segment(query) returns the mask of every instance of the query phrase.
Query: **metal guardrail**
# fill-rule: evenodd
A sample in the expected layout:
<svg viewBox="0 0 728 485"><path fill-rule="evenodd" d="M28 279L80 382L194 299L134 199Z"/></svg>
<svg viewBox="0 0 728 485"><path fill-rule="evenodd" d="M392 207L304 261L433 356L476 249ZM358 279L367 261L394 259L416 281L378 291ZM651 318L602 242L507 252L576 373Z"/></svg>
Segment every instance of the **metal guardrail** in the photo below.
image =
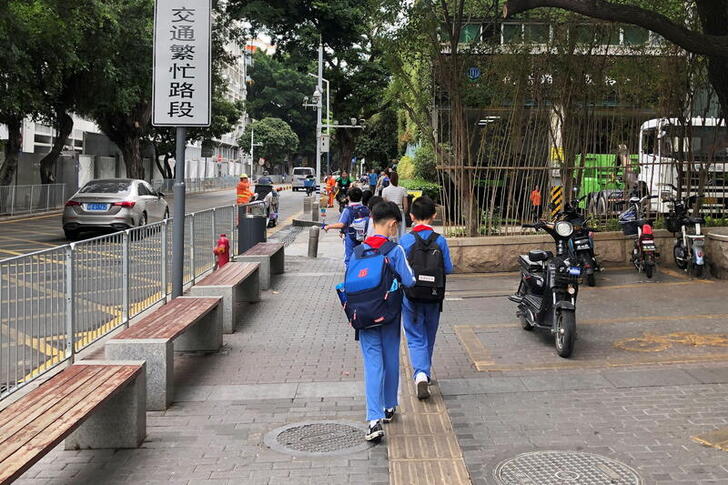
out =
<svg viewBox="0 0 728 485"><path fill-rule="evenodd" d="M0 186L0 215L5 216L9 216L47 211L53 209L62 208L66 201L66 184L47 184L45 185L14 185Z"/></svg>
<svg viewBox="0 0 728 485"><path fill-rule="evenodd" d="M199 179L185 179L186 193L192 193L219 190L229 188L234 188L240 178L233 176L222 176L224 177ZM166 179L162 180L153 180L151 183L154 189L172 194L174 182L174 179Z"/></svg>
<svg viewBox="0 0 728 485"><path fill-rule="evenodd" d="M128 326L130 320L157 304L168 299L171 293L171 244L174 220L169 220L0 261L0 400L57 366L73 360L75 354L121 326ZM214 267L213 248L220 234L225 232L231 240L231 247L235 247L236 206L228 206L189 214L185 218L186 230L185 234L184 283L191 284Z"/></svg>

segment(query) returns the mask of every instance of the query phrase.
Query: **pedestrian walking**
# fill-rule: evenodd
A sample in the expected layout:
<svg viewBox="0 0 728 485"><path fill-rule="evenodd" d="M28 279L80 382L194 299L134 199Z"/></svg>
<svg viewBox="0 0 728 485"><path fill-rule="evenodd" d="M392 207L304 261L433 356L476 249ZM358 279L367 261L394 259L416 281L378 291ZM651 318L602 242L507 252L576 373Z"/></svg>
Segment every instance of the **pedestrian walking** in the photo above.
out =
<svg viewBox="0 0 728 485"><path fill-rule="evenodd" d="M369 190L374 194L376 192L376 188L379 177L379 172L375 169L373 167L368 175Z"/></svg>
<svg viewBox="0 0 728 485"><path fill-rule="evenodd" d="M390 181L390 185L382 190L382 198L386 201L394 202L398 207L401 212L403 223L399 225L399 233L397 236L397 241L401 240L406 231L405 217L404 216L407 212L409 208L408 207L409 202L407 196L407 189L398 185L398 176L397 172L392 172L389 177Z"/></svg>
<svg viewBox="0 0 728 485"><path fill-rule="evenodd" d="M328 196L327 208L332 208L334 207L333 203L335 195L336 180L333 176L330 172L326 180L326 192Z"/></svg>
<svg viewBox="0 0 728 485"><path fill-rule="evenodd" d="M367 205L371 214L374 206L385 201L379 196L373 196L368 200ZM370 221L367 232L367 237L371 237L371 236L375 235L374 229L374 225L370 216Z"/></svg>
<svg viewBox="0 0 728 485"><path fill-rule="evenodd" d="M541 213L542 196L539 187L535 186L531 192L529 197L533 208L536 215L536 218L540 217Z"/></svg>
<svg viewBox="0 0 728 485"><path fill-rule="evenodd" d="M436 207L431 198L423 196L415 200L410 211L413 222L412 231L404 236L401 242L416 279L415 286L406 290L403 302L402 322L406 333L411 363L414 372L413 376L418 399L427 399L430 395L429 387L431 380L432 357L444 298L446 275L452 273L453 269L448 246L445 238L434 231L431 225L436 213Z"/></svg>
<svg viewBox="0 0 728 485"><path fill-rule="evenodd" d="M344 263L347 267L352 254L355 248L363 242L366 237L370 214L369 209L361 203L362 197L362 191L356 187L352 187L349 191L349 197L350 203L343 211L338 222L330 225L324 225L323 229L326 232L331 229L342 229L345 248L344 253Z"/></svg>
<svg viewBox="0 0 728 485"><path fill-rule="evenodd" d="M409 287L416 282L402 247L392 242L390 238L397 233L402 220L399 210L394 203L381 202L374 206L372 217L375 235L367 238L355 251L347 271L343 286L344 294L342 301L349 320L357 332L363 359L368 430L364 438L369 441L379 441L384 435L383 422L390 422L394 417L398 403L400 327L402 307L402 286Z"/></svg>
<svg viewBox="0 0 728 485"><path fill-rule="evenodd" d="M376 195L380 196L383 189L389 186L390 182L389 176L391 171L389 168L386 168L379 176L375 190Z"/></svg>

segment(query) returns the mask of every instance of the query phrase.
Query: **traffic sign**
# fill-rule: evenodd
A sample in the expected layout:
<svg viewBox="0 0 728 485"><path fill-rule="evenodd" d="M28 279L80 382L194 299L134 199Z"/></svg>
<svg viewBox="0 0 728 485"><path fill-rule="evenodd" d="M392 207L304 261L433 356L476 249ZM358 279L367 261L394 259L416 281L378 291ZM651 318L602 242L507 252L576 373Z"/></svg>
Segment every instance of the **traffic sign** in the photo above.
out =
<svg viewBox="0 0 728 485"><path fill-rule="evenodd" d="M468 78L472 81L474 81L480 78L481 74L481 70L477 67L470 67L468 70Z"/></svg>
<svg viewBox="0 0 728 485"><path fill-rule="evenodd" d="M321 153L328 153L330 150L330 136L325 134L321 134L320 141Z"/></svg>
<svg viewBox="0 0 728 485"><path fill-rule="evenodd" d="M153 95L153 111L152 122L153 126L198 127L210 126L211 117L211 0L156 0L154 34Z"/></svg>

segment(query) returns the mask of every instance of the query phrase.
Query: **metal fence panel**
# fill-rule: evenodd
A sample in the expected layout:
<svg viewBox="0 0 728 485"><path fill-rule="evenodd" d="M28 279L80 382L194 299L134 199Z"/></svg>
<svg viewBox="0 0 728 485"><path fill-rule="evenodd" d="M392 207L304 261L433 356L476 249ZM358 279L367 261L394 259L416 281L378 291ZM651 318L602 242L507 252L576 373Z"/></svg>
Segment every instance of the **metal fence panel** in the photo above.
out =
<svg viewBox="0 0 728 485"><path fill-rule="evenodd" d="M0 215L11 215L26 214L46 211L63 207L65 200L65 184L49 184L45 185L16 185L0 186Z"/></svg>
<svg viewBox="0 0 728 485"><path fill-rule="evenodd" d="M8 395L55 366L73 359L73 355L158 303L167 299L171 292L171 252L174 221L170 219L163 222L0 261L0 399ZM224 233L232 237L237 219L235 205L186 215L185 222L184 284L189 284L214 267L213 249L218 236Z"/></svg>
<svg viewBox="0 0 728 485"><path fill-rule="evenodd" d="M65 246L0 261L0 397L10 393L71 357L66 350L66 283Z"/></svg>

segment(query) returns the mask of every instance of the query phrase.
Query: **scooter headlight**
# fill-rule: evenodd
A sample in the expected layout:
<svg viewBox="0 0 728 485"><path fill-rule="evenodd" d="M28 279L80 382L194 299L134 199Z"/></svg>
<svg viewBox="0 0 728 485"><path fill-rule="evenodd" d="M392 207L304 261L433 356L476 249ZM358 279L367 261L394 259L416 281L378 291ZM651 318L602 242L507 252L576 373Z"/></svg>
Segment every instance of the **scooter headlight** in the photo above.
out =
<svg viewBox="0 0 728 485"><path fill-rule="evenodd" d="M560 221L555 224L555 230L558 235L562 237L566 237L570 236L573 232L573 225L566 221Z"/></svg>

